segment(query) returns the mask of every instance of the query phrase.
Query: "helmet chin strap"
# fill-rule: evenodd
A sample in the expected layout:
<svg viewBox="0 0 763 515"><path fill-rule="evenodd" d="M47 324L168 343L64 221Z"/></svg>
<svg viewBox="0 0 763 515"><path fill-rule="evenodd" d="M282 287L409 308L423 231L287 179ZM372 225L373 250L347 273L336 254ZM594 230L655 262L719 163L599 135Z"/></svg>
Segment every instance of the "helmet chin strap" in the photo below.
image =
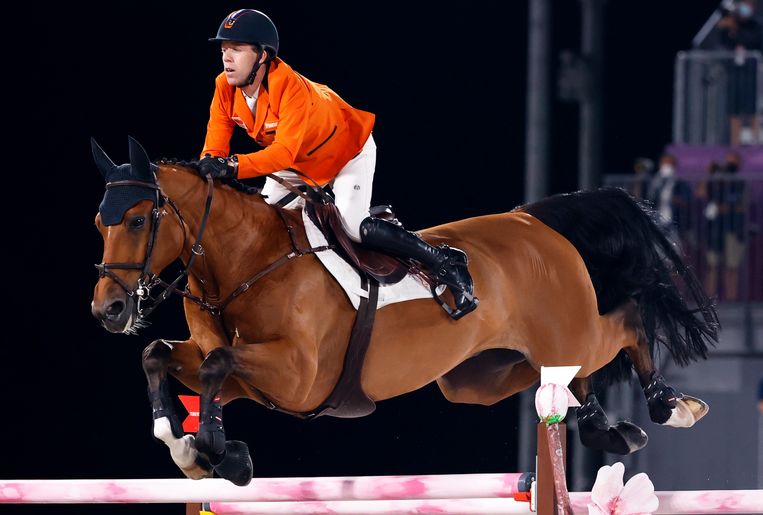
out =
<svg viewBox="0 0 763 515"><path fill-rule="evenodd" d="M260 60L262 53L258 53L258 54L251 72L245 82L245 86L251 85L254 83L256 74L261 66Z"/></svg>

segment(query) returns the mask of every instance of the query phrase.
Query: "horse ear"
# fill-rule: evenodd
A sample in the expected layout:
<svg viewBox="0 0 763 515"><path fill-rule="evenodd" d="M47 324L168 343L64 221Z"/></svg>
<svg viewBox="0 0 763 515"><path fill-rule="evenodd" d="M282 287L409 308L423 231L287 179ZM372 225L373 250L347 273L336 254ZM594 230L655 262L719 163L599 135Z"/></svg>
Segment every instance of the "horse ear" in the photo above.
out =
<svg viewBox="0 0 763 515"><path fill-rule="evenodd" d="M91 149L96 166L105 179L108 180L109 175L116 166L103 150L97 143L94 138L91 137Z"/></svg>
<svg viewBox="0 0 763 515"><path fill-rule="evenodd" d="M139 142L128 135L130 164L132 173L138 178L145 181L154 182L154 178L151 165L150 160L145 150Z"/></svg>

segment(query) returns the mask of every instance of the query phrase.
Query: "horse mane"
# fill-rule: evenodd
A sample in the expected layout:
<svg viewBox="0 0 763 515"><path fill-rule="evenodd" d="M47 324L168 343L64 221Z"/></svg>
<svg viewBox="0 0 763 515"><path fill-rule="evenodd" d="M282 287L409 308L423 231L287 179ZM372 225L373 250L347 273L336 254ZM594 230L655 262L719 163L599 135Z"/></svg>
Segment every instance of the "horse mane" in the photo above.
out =
<svg viewBox="0 0 763 515"><path fill-rule="evenodd" d="M218 181L227 185L238 191L248 195L256 195L261 193L261 188L250 186L238 180L230 178L232 179L222 179ZM189 161L182 160L175 158L160 158L157 164L162 165L175 165L190 169L196 172L199 172L199 162L195 160Z"/></svg>

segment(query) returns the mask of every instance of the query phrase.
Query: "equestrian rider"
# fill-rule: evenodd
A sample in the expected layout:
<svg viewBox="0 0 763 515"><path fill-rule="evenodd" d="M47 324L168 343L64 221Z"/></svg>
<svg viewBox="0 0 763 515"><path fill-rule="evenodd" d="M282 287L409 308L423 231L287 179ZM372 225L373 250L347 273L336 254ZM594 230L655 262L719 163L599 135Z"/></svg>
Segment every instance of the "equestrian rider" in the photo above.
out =
<svg viewBox="0 0 763 515"><path fill-rule="evenodd" d="M274 174L294 185L304 184L302 177L290 170L297 170L322 186L331 183L343 227L351 239L380 251L418 261L453 292L458 315L462 316L475 308L476 304L460 292L473 293L473 284L467 268L467 257L461 250L444 245L436 247L429 245L414 233L390 222L369 216L376 157L376 147L371 133L375 118L373 114L351 107L327 86L313 82L298 73L277 56L279 43L276 27L268 16L257 10L241 9L232 13L223 20L213 41L221 43L223 70L216 78L205 142L199 163L201 175L210 174L214 177L246 179L264 175ZM263 148L253 153L229 155L230 141L235 124L239 126ZM290 194L290 190L268 176L262 192L269 204L277 203ZM299 199L286 203L284 207L294 207Z"/></svg>

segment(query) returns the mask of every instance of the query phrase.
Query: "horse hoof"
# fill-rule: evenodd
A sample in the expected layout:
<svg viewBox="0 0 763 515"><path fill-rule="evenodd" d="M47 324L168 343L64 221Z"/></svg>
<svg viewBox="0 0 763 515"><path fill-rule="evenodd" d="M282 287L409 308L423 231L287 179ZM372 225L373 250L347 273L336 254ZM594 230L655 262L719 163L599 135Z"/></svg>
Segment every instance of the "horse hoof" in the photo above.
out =
<svg viewBox="0 0 763 515"><path fill-rule="evenodd" d="M214 477L214 467L204 453L197 452L193 463L185 467L180 467L184 475L189 478L195 480Z"/></svg>
<svg viewBox="0 0 763 515"><path fill-rule="evenodd" d="M645 447L648 441L648 436L641 428L627 421L621 421L609 428L609 432L613 433L612 444L612 448L607 452L623 455L631 454Z"/></svg>
<svg viewBox="0 0 763 515"><path fill-rule="evenodd" d="M673 408L671 415L664 425L681 428L687 428L692 426L709 412L709 405L700 399L685 395L677 400L675 408Z"/></svg>
<svg viewBox="0 0 763 515"><path fill-rule="evenodd" d="M646 434L637 426L629 422L622 421L613 426L609 426L607 430L600 429L590 430L585 430L581 427L580 437L583 444L587 447L596 450L601 450L610 453L622 455L630 454L642 448L646 445L648 438Z"/></svg>
<svg viewBox="0 0 763 515"><path fill-rule="evenodd" d="M172 459L185 475L192 479L201 479L207 477L211 477L213 473L213 469L206 457L198 452L195 446L195 439L193 435L186 435L181 438L168 443Z"/></svg>
<svg viewBox="0 0 763 515"><path fill-rule="evenodd" d="M213 477L214 473L214 469L208 461L199 454L195 463L191 466L187 468L181 468L181 470L185 476L191 479L196 480Z"/></svg>
<svg viewBox="0 0 763 515"><path fill-rule="evenodd" d="M214 467L215 472L221 477L230 481L238 486L244 486L250 483L253 476L253 465L247 444L245 442L234 440L230 440L225 443L226 450L224 459Z"/></svg>

